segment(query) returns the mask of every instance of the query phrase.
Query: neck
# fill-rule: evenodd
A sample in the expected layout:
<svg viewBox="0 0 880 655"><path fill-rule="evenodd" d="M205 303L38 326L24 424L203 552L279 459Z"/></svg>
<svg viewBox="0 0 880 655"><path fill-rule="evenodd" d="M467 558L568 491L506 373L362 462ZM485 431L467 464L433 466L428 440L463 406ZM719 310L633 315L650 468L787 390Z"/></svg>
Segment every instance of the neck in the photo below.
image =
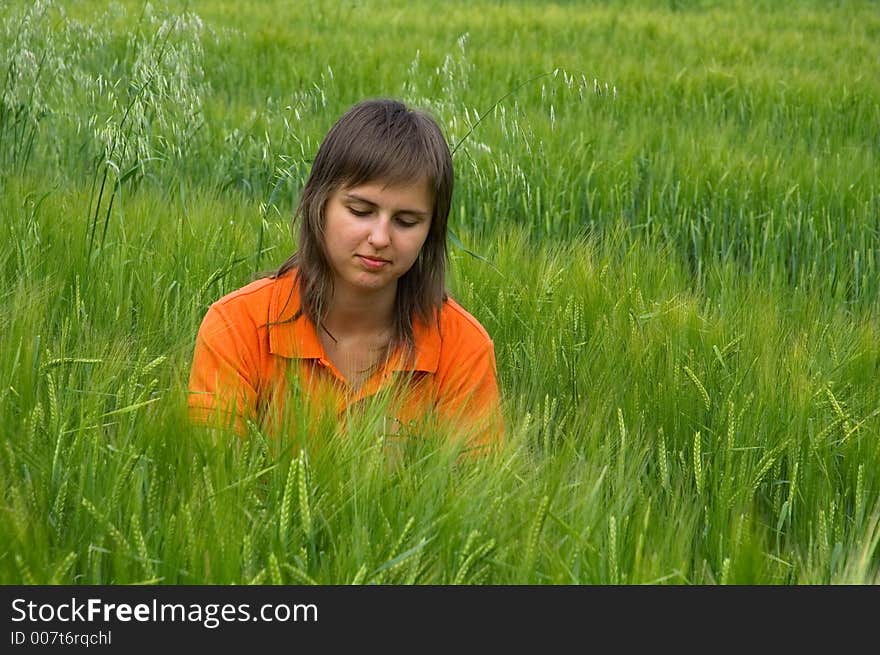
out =
<svg viewBox="0 0 880 655"><path fill-rule="evenodd" d="M365 293L361 290L354 291L341 285L335 285L333 297L324 320L325 326L333 336L352 334L375 333L390 329L393 323L394 307L396 296L396 286L380 290L374 293Z"/></svg>

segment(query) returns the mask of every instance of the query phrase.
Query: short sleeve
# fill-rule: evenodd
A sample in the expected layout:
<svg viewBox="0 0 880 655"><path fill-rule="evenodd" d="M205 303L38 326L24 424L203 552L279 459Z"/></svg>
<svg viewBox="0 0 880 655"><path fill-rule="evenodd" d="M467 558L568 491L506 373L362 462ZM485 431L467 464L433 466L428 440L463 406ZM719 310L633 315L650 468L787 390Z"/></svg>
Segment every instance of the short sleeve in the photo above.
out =
<svg viewBox="0 0 880 655"><path fill-rule="evenodd" d="M236 433L243 435L246 431L243 419L253 417L257 406L259 375L245 330L229 318L221 305L213 304L204 318L197 335L188 387L188 404L190 419L199 424L226 425L231 421Z"/></svg>
<svg viewBox="0 0 880 655"><path fill-rule="evenodd" d="M436 412L440 420L452 431L463 438L469 450L482 451L498 445L503 441L504 431L493 341L487 338L474 343L457 344L449 362L440 373Z"/></svg>

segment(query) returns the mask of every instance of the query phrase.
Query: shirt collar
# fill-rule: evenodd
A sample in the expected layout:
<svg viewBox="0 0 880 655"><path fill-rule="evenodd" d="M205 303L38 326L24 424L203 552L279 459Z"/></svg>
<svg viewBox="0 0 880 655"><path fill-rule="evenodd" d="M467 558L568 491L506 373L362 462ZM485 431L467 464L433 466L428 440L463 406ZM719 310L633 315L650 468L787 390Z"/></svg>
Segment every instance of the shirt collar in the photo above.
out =
<svg viewBox="0 0 880 655"><path fill-rule="evenodd" d="M315 326L309 318L302 314L294 320L301 305L296 269L280 277L275 279L269 309L269 353L291 359L326 359L326 355L318 337ZM391 371L422 371L434 374L438 369L441 343L439 328L435 322L428 326L422 320L415 320L413 326L415 345L415 359L407 362L399 353L393 355L387 367Z"/></svg>

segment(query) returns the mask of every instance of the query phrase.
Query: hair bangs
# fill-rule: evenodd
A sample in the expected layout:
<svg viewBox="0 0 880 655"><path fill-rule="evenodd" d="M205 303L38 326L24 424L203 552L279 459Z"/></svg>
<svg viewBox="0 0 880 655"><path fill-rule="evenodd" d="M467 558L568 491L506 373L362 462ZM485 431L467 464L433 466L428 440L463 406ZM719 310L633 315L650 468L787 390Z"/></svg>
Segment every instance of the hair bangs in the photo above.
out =
<svg viewBox="0 0 880 655"><path fill-rule="evenodd" d="M443 174L443 167L435 149L438 145L446 149L445 142L441 144L431 143L430 127L422 124L421 115L399 113L380 120L362 123L349 139L340 139L338 143L342 146L334 159L339 168L335 177L344 186L353 186L376 181L394 185L426 180L435 196Z"/></svg>

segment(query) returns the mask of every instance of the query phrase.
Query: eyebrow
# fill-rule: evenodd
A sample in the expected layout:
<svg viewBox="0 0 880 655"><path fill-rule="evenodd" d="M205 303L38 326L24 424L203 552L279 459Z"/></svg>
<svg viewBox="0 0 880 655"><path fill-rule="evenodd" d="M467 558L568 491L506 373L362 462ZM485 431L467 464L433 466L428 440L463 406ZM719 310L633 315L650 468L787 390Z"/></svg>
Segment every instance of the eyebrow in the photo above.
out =
<svg viewBox="0 0 880 655"><path fill-rule="evenodd" d="M417 209L407 209L403 208L397 210L395 214L406 214L424 218L430 217L431 212ZM347 200L352 200L366 204L372 207L377 207L376 203L354 193L346 192L343 197Z"/></svg>

